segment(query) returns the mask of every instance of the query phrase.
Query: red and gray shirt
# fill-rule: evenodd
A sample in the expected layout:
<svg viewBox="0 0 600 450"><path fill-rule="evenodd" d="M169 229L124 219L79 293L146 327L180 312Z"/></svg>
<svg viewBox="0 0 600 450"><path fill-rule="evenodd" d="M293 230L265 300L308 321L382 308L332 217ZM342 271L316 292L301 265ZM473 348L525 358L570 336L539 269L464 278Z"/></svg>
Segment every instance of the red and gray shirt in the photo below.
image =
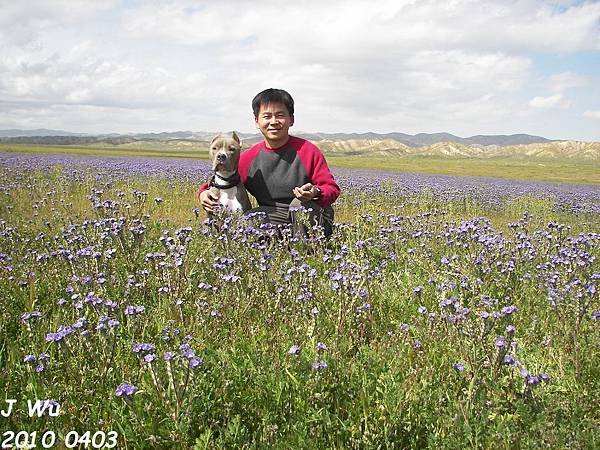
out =
<svg viewBox="0 0 600 450"><path fill-rule="evenodd" d="M340 189L330 171L323 154L313 143L301 138L290 136L288 142L280 148L270 149L263 140L241 154L238 167L240 177L246 188L256 199L260 206L288 206L295 197L293 193L293 188L310 182L321 190L321 195L315 202L322 207L330 206L338 197L340 193ZM204 184L199 190L206 189Z"/></svg>

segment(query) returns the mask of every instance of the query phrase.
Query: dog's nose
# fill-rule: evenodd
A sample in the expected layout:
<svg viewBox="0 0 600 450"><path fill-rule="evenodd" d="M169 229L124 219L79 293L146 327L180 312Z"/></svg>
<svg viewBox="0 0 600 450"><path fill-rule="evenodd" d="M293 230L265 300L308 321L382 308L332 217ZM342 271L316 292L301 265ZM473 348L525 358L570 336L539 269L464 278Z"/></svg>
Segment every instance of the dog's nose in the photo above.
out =
<svg viewBox="0 0 600 450"><path fill-rule="evenodd" d="M227 159L227 155L221 153L217 155L217 160L220 162L226 161Z"/></svg>

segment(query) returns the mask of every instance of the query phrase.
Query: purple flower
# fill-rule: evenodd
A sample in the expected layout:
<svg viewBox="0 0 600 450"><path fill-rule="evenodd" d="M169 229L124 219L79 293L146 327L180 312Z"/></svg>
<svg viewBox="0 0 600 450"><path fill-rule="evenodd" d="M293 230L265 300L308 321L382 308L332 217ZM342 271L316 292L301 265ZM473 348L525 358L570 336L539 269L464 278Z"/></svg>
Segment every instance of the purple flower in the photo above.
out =
<svg viewBox="0 0 600 450"><path fill-rule="evenodd" d="M115 391L115 395L118 397L131 398L138 390L135 386L128 383L121 383L117 388Z"/></svg>
<svg viewBox="0 0 600 450"><path fill-rule="evenodd" d="M163 358L165 361L169 361L173 359L175 357L175 353L170 351L168 351L163 354Z"/></svg>
<svg viewBox="0 0 600 450"><path fill-rule="evenodd" d="M327 368L328 367L327 363L323 360L319 360L321 361L316 361L312 363L312 369L316 371L321 371Z"/></svg>
<svg viewBox="0 0 600 450"><path fill-rule="evenodd" d="M42 316L40 312L38 311L34 311L30 312L26 312L22 314L21 314L20 318L23 323L25 323L31 319L38 319Z"/></svg>
<svg viewBox="0 0 600 450"><path fill-rule="evenodd" d="M47 342L57 342L59 343L63 341L65 337L69 335L73 332L73 328L69 326L61 326L60 325L55 333L48 333L45 338Z"/></svg>
<svg viewBox="0 0 600 450"><path fill-rule="evenodd" d="M509 325L506 327L506 331L508 335L514 334L515 330L516 330L514 326L513 325Z"/></svg>
<svg viewBox="0 0 600 450"><path fill-rule="evenodd" d="M513 305L508 306L504 307L501 309L501 313L504 315L510 315L516 311L517 311L517 307Z"/></svg>
<svg viewBox="0 0 600 450"><path fill-rule="evenodd" d="M333 270L330 274L330 277L332 281L339 281L343 279L343 275L341 273L334 271Z"/></svg>
<svg viewBox="0 0 600 450"><path fill-rule="evenodd" d="M224 281L234 283L241 279L242 278L238 276L233 274L226 274L222 276L222 278Z"/></svg>
<svg viewBox="0 0 600 450"><path fill-rule="evenodd" d="M155 350L155 346L153 344L149 343L134 343L132 346L132 350L134 353L143 354L147 354L152 352Z"/></svg>
<svg viewBox="0 0 600 450"><path fill-rule="evenodd" d="M115 302L109 299L106 299L103 304L109 309L112 310L116 309L118 306L119 305Z"/></svg>
<svg viewBox="0 0 600 450"><path fill-rule="evenodd" d="M453 364L453 368L460 372L464 371L465 367L463 363L459 362Z"/></svg>
<svg viewBox="0 0 600 450"><path fill-rule="evenodd" d="M36 358L35 355L34 355L28 354L30 355L25 355L24 359L23 360L25 363L32 364L36 362Z"/></svg>
<svg viewBox="0 0 600 450"><path fill-rule="evenodd" d="M133 306L129 305L128 307L127 305L124 311L125 315L132 316L143 313L145 311L145 307L142 305Z"/></svg>
<svg viewBox="0 0 600 450"><path fill-rule="evenodd" d="M591 318L592 320L596 320L600 319L600 310L598 310L593 312L592 311Z"/></svg>
<svg viewBox="0 0 600 450"><path fill-rule="evenodd" d="M452 305L453 303L454 305L455 299L453 298L446 298L439 302L439 306L442 308L444 308Z"/></svg>
<svg viewBox="0 0 600 450"><path fill-rule="evenodd" d="M189 344L185 343L180 346L181 355L188 359L190 359L196 356L195 353Z"/></svg>
<svg viewBox="0 0 600 450"><path fill-rule="evenodd" d="M288 351L288 354L295 356L296 356L300 355L301 351L301 348L297 345L292 345Z"/></svg>
<svg viewBox="0 0 600 450"><path fill-rule="evenodd" d="M71 326L76 329L80 329L85 328L87 327L88 323L87 319L83 317L76 319L78 320L71 325Z"/></svg>
<svg viewBox="0 0 600 450"><path fill-rule="evenodd" d="M320 352L325 351L328 349L327 347L324 343L320 342L319 341L316 345L316 350Z"/></svg>
<svg viewBox="0 0 600 450"><path fill-rule="evenodd" d="M413 289L413 293L417 295L420 295L424 289L423 286L417 286Z"/></svg>
<svg viewBox="0 0 600 450"><path fill-rule="evenodd" d="M501 336L497 336L495 340L495 346L499 348L503 348L507 346L506 340L505 337Z"/></svg>
<svg viewBox="0 0 600 450"><path fill-rule="evenodd" d="M213 288L213 286L209 284L202 282L198 284L198 288L204 290L212 290Z"/></svg>
<svg viewBox="0 0 600 450"><path fill-rule="evenodd" d="M421 314L425 315L428 312L426 307L422 305L417 309L417 311L420 315Z"/></svg>
<svg viewBox="0 0 600 450"><path fill-rule="evenodd" d="M512 366L516 364L516 361L513 356L509 355L505 355L502 363L505 365L510 365Z"/></svg>
<svg viewBox="0 0 600 450"><path fill-rule="evenodd" d="M154 353L150 353L150 354L145 355L143 359L144 359L145 362L149 364L153 362L156 358L156 356Z"/></svg>
<svg viewBox="0 0 600 450"><path fill-rule="evenodd" d="M413 344L413 348L417 350L421 349L422 348L422 344L421 341L417 340L414 340Z"/></svg>
<svg viewBox="0 0 600 450"><path fill-rule="evenodd" d="M203 364L203 359L199 357L195 356L194 356L189 359L189 367L192 369L194 369L198 367Z"/></svg>
<svg viewBox="0 0 600 450"><path fill-rule="evenodd" d="M366 303L366 302L356 308L356 312L359 314L365 311L368 311L371 307L370 303Z"/></svg>

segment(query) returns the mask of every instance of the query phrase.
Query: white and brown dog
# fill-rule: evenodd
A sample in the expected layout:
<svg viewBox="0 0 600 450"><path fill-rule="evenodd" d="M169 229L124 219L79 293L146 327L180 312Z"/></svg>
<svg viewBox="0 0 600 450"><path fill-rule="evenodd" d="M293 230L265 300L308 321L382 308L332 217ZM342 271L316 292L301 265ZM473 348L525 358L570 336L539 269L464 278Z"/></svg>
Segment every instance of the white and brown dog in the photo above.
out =
<svg viewBox="0 0 600 450"><path fill-rule="evenodd" d="M209 156L212 162L212 167L214 174L209 182L209 188L211 195L219 199L219 203L226 209L231 212L238 213L242 213L250 209L251 207L247 192L244 186L241 182L238 170L238 164L241 151L241 145L240 140L236 133L232 131L231 135L226 135L220 134L214 137L210 143L209 148Z"/></svg>

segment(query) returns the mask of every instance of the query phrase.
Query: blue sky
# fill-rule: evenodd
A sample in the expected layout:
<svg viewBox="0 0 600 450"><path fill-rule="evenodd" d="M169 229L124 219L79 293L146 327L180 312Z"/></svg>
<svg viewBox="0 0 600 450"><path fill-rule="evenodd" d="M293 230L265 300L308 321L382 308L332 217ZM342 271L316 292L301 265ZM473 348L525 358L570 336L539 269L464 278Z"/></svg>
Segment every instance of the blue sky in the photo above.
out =
<svg viewBox="0 0 600 450"><path fill-rule="evenodd" d="M78 132L203 131L236 130L246 132L255 131L250 104L253 95L269 86L287 89L296 100L296 130L318 132L449 132L457 135L530 133L554 139L600 140L600 1L485 0L405 0L368 0L283 2L279 0L245 1L20 1L0 0L0 128L52 128Z"/></svg>

